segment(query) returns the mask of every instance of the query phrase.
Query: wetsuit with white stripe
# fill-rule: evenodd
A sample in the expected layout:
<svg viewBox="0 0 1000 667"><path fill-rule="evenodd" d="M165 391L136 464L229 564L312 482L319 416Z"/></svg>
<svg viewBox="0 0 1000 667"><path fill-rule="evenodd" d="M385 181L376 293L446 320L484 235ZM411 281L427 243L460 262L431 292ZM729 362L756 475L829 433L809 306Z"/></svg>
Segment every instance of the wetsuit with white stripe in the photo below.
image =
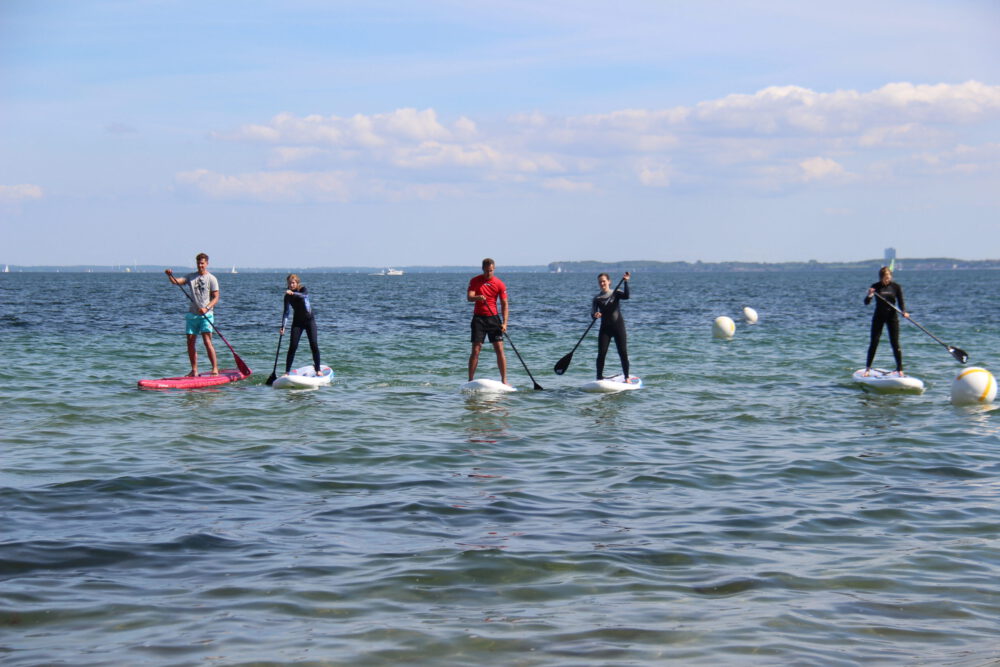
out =
<svg viewBox="0 0 1000 667"><path fill-rule="evenodd" d="M318 343L317 327L306 287L300 285L297 291L290 294L286 293L284 297L284 310L281 328L284 329L291 318L292 324L288 351L286 358L286 373L290 371L293 364L301 334L305 331L309 341L314 366L317 376L320 372L320 354Z"/></svg>

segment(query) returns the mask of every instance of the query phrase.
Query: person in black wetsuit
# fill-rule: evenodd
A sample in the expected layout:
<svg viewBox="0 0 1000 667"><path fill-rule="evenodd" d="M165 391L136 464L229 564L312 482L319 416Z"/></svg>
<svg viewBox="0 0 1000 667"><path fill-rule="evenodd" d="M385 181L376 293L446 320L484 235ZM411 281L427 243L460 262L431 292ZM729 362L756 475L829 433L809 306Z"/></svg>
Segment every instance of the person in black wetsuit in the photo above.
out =
<svg viewBox="0 0 1000 667"><path fill-rule="evenodd" d="M629 376L629 365L625 324L620 312L620 300L629 299L629 288L630 272L625 272L624 277L624 289L611 291L610 278L606 272L598 275L598 282L601 292L594 297L592 304L592 317L601 319L598 340L598 353L596 365L597 380L603 379L604 364L611 339L614 339L626 381Z"/></svg>
<svg viewBox="0 0 1000 667"><path fill-rule="evenodd" d="M906 310L901 286L892 281L892 273L889 267L882 267L879 272L880 280L869 287L864 302L867 306L874 298L876 302L871 324L870 337L864 376L869 376L879 342L883 327L888 327L890 342L896 362L896 371L900 376L904 375L903 370L902 355L899 339L899 322L896 308L891 307L895 304L902 313L904 317L908 318L909 314Z"/></svg>
<svg viewBox="0 0 1000 667"><path fill-rule="evenodd" d="M310 302L307 288L300 283L299 277L295 274L290 274L287 278L287 289L284 296L284 310L280 332L283 336L289 317L292 321L289 346L286 358L285 376L289 373L292 367L300 338L304 330L307 334L312 354L313 363L316 374L320 375L320 351L318 345L317 327Z"/></svg>

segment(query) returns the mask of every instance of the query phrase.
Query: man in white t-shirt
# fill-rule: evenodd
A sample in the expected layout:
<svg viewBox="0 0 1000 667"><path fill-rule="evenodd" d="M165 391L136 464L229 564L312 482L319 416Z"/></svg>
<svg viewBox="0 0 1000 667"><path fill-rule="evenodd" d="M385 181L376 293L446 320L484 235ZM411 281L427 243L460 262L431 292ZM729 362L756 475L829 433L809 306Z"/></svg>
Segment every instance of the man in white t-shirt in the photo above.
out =
<svg viewBox="0 0 1000 667"><path fill-rule="evenodd" d="M172 283L176 285L190 284L193 300L186 315L187 348L191 366L190 377L198 376L198 364L196 344L197 336L201 334L212 368L211 375L218 375L219 371L216 354L212 340L214 317L212 311L219 299L219 284L217 278L208 271L209 257L204 253L199 253L196 257L197 270L177 279L170 268L164 271Z"/></svg>

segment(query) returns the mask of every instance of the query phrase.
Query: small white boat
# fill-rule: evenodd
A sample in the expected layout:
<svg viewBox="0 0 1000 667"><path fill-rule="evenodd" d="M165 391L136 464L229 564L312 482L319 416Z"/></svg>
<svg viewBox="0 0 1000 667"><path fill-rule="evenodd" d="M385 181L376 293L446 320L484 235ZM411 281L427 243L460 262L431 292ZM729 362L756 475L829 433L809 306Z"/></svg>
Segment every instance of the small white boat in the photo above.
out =
<svg viewBox="0 0 1000 667"><path fill-rule="evenodd" d="M390 276L401 276L405 274L402 270L398 270L390 268L386 270L385 275Z"/></svg>
<svg viewBox="0 0 1000 667"><path fill-rule="evenodd" d="M230 273L232 274L236 274L238 273L235 267L235 265L233 265Z"/></svg>

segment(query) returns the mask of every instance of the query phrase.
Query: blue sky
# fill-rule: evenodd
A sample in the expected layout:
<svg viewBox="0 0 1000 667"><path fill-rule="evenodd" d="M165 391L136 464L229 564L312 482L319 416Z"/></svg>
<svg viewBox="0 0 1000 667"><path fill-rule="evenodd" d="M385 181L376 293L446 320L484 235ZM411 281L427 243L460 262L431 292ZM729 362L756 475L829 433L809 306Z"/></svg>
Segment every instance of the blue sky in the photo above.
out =
<svg viewBox="0 0 1000 667"><path fill-rule="evenodd" d="M565 260L837 261L876 257L893 245L903 257L1000 258L1000 5L993 0L849 2L616 2L581 0L472 2L93 0L1 0L0 16L0 262L12 264L192 264L195 252L207 251L216 266L474 265L488 254L502 267Z"/></svg>

